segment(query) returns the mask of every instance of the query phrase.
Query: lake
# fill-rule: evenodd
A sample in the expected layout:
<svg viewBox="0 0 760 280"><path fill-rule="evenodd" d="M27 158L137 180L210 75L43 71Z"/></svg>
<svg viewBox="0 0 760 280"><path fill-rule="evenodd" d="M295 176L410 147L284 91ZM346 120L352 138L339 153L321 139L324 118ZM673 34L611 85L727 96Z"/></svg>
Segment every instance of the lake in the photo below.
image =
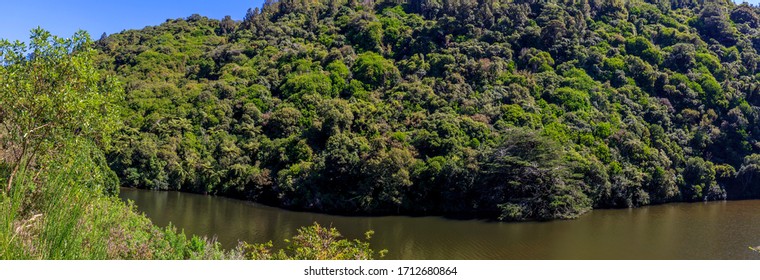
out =
<svg viewBox="0 0 760 280"><path fill-rule="evenodd" d="M375 234L370 241L374 249L388 249L387 259L760 259L760 255L747 248L760 245L760 200L730 201L699 203L677 203L631 209L613 209L595 210L575 220L515 223L503 223L474 220L455 220L438 217L387 216L383 217L351 217L291 211L234 199L178 192L163 192L122 188L120 198L134 200L136 207L160 227L170 223L190 234L213 236L227 248L235 247L239 241L258 243L273 240L276 246L282 246L282 240L294 236L299 227L311 225L315 222L336 227L345 237L362 239L365 231L374 230Z"/></svg>

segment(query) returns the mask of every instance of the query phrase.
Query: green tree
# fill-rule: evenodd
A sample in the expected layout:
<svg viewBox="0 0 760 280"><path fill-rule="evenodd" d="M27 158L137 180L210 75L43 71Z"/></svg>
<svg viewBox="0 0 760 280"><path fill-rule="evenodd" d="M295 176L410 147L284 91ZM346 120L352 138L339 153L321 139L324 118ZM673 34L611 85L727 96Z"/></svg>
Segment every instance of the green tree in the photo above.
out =
<svg viewBox="0 0 760 280"><path fill-rule="evenodd" d="M752 154L745 157L744 161L736 175L737 181L738 179L737 194L733 197L756 197L760 192L760 184L758 180L760 176L760 154Z"/></svg>
<svg viewBox="0 0 760 280"><path fill-rule="evenodd" d="M694 67L696 63L696 51L694 45L688 44L680 43L673 46L666 60L668 67L672 69L684 72Z"/></svg>
<svg viewBox="0 0 760 280"><path fill-rule="evenodd" d="M390 86L397 81L400 77L399 71L395 66L392 61L386 59L382 56L373 52L367 52L360 55L359 56L353 68L354 77L375 89Z"/></svg>
<svg viewBox="0 0 760 280"><path fill-rule="evenodd" d="M369 243L358 239L353 240L345 239L335 228L331 228L324 227L315 222L312 226L299 228L297 235L286 241L288 244L287 248L279 251L272 251L272 242L260 244L245 244L245 254L248 259L303 260L369 260L373 259L377 256L382 257L387 253L387 250L382 250L376 253L371 249ZM369 240L374 233L373 230L365 233L366 240Z"/></svg>
<svg viewBox="0 0 760 280"><path fill-rule="evenodd" d="M735 44L737 40L736 35L737 32L735 27L731 23L728 16L725 11L725 8L715 2L707 2L698 17L695 25L702 35L710 39L714 39L724 45L731 46Z"/></svg>
<svg viewBox="0 0 760 280"><path fill-rule="evenodd" d="M485 158L483 162L479 194L482 198L478 199L487 209L500 211L498 215L500 220L513 221L532 219L546 219L567 218L577 216L589 210L590 206L590 201L587 197L578 187L572 176L570 165L566 160L564 151L558 143L533 131L521 129L513 129L498 147L485 153Z"/></svg>
<svg viewBox="0 0 760 280"><path fill-rule="evenodd" d="M626 40L626 51L630 54L638 56L649 63L654 65L658 65L663 62L663 58L662 54L658 51L650 41L645 38L641 36L635 36L637 37L630 38Z"/></svg>
<svg viewBox="0 0 760 280"><path fill-rule="evenodd" d="M40 156L47 155L56 150L66 138L79 135L93 138L104 145L108 144L110 134L117 129L117 112L114 101L120 98L120 88L115 80L101 75L95 67L93 60L95 52L92 48L93 44L87 32L79 31L72 38L66 39L51 35L48 31L39 28L32 30L29 45L18 41L11 43L6 40L0 41L0 111L0 135L6 154L10 154L9 160L12 171L7 182L6 191L10 190L15 175L19 168L26 168L32 165Z"/></svg>
<svg viewBox="0 0 760 280"><path fill-rule="evenodd" d="M744 23L748 24L751 28L757 28L760 23L760 18L751 6L747 5L747 3L742 3L744 4L739 5L732 11L730 15L730 19L734 22L740 24Z"/></svg>
<svg viewBox="0 0 760 280"><path fill-rule="evenodd" d="M684 185L682 188L681 192L685 199L690 200L701 200L706 196L710 195L717 189L719 189L715 180L716 178L716 173L713 162L706 161L701 158L692 157L687 160L684 172Z"/></svg>
<svg viewBox="0 0 760 280"><path fill-rule="evenodd" d="M237 27L238 23L231 19L232 18L228 15L224 17L224 19L220 22L219 29L219 33L222 34L229 34L233 32Z"/></svg>
<svg viewBox="0 0 760 280"><path fill-rule="evenodd" d="M381 46L382 43L383 29L382 25L373 14L361 13L356 16L347 26L348 29L347 36L354 45L359 49L365 51L373 51L377 52L382 51Z"/></svg>

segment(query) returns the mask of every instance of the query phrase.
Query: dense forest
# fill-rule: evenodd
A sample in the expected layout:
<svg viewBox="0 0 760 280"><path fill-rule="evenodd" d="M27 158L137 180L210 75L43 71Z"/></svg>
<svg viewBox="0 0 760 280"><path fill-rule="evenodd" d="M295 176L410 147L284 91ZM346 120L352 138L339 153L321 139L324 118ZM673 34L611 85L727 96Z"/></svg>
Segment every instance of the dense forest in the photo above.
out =
<svg viewBox="0 0 760 280"><path fill-rule="evenodd" d="M249 9L243 21L210 19L199 15L167 21L161 25L106 35L96 41L96 66L106 75L117 76L125 90L121 115L126 123L107 148L107 161L124 186L185 191L242 198L286 208L333 213L437 215L491 218L508 221L573 218L593 208L631 207L668 202L760 198L760 86L760 8L728 1L664 0L633 1L612 0L386 0L283 0L266 2L262 8Z"/></svg>
<svg viewBox="0 0 760 280"><path fill-rule="evenodd" d="M31 31L30 43L0 39L0 183L0 260L27 259L351 259L370 259L383 256L386 250L374 251L365 240L347 240L334 228L315 224L303 227L279 249L274 249L271 242L250 244L242 241L235 249L223 250L220 243L206 237L190 236L170 225L164 228L157 227L146 217L136 211L134 204L121 201L117 196L119 180L107 164L103 149L110 149L111 138L119 129L121 121L118 110L123 91L114 76L102 75L95 67L93 43L86 32L80 31L70 38L60 38L38 27ZM364 236L368 241L373 232L369 230Z"/></svg>

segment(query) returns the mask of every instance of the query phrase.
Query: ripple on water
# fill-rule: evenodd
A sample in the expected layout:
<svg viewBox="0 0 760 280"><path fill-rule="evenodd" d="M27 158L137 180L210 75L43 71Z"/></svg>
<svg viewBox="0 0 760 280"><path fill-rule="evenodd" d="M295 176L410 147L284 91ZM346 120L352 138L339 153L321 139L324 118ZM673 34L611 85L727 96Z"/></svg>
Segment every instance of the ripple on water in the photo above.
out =
<svg viewBox="0 0 760 280"><path fill-rule="evenodd" d="M371 241L373 248L390 250L387 259L760 259L760 254L751 251L747 247L760 245L760 200L699 203L683 203L654 206L635 209L595 210L575 220L546 222L504 223L452 220L434 217L349 217L289 211L238 200L185 193L122 189L120 198L134 200L138 210L143 212L158 225L165 226L170 222L187 233L214 236L227 248L235 247L239 240L253 242L280 241L295 234L298 227L310 225L315 221L336 227L348 238L362 238L365 231L374 230L375 234Z"/></svg>

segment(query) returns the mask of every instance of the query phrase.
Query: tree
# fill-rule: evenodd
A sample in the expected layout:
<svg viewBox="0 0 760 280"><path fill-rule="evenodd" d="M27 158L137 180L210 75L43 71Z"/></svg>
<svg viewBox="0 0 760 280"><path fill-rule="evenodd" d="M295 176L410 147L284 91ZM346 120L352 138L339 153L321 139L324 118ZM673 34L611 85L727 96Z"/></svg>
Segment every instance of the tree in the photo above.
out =
<svg viewBox="0 0 760 280"><path fill-rule="evenodd" d="M374 51L378 52L381 51L383 30L382 25L374 16L366 13L361 13L348 24L347 29L348 27L347 37L353 44L355 48L365 51Z"/></svg>
<svg viewBox="0 0 760 280"><path fill-rule="evenodd" d="M738 183L736 187L738 193L733 195L734 198L756 198L759 193L760 195L760 184L757 179L760 174L760 154L752 154L745 157L743 163L737 173L736 176Z"/></svg>
<svg viewBox="0 0 760 280"><path fill-rule="evenodd" d="M367 52L360 55L359 56L353 68L354 77L364 83L369 85L374 89L390 86L400 78L399 70L394 66L393 62L374 52Z"/></svg>
<svg viewBox="0 0 760 280"><path fill-rule="evenodd" d="M533 48L530 49L523 49L520 54L518 61L523 67L533 72L542 72L552 70L555 62L548 52L541 51Z"/></svg>
<svg viewBox="0 0 760 280"><path fill-rule="evenodd" d="M760 23L760 18L751 6L747 5L747 3L743 3L735 8L730 15L730 19L736 23L741 24L745 23L749 25L749 26L753 28L757 28Z"/></svg>
<svg viewBox="0 0 760 280"><path fill-rule="evenodd" d="M688 44L681 43L674 45L671 51L666 60L668 67L674 70L685 72L692 68L696 65L696 51L694 45Z"/></svg>
<svg viewBox="0 0 760 280"><path fill-rule="evenodd" d="M238 23L231 19L232 18L228 15L223 18L224 19L220 22L219 29L219 33L223 35L230 34L236 30Z"/></svg>
<svg viewBox="0 0 760 280"><path fill-rule="evenodd" d="M630 54L635 55L640 57L650 64L657 65L662 63L663 59L662 55L653 45L650 41L645 38L641 36L635 36L637 37L630 38L626 40L626 51Z"/></svg>
<svg viewBox="0 0 760 280"><path fill-rule="evenodd" d="M482 162L482 170L479 193L480 197L479 202L490 211L500 211L499 220L516 221L534 219L545 219L568 218L577 216L589 210L590 206L590 201L573 180L569 164L566 159L562 147L556 142L533 131L522 129L514 129L509 132L507 136L499 146L492 150L484 153L485 157Z"/></svg>
<svg viewBox="0 0 760 280"><path fill-rule="evenodd" d="M731 46L735 44L737 40L736 37L736 29L731 23L722 6L714 3L707 3L704 7L696 21L695 24L700 33L704 36L710 39L714 39L724 45Z"/></svg>
<svg viewBox="0 0 760 280"><path fill-rule="evenodd" d="M382 258L387 252L387 250L382 250L376 253L371 249L368 242L356 239L352 240L346 239L335 228L331 228L324 227L315 222L312 226L299 228L297 236L285 241L289 244L286 249L275 252L271 251L272 245L271 241L263 244L244 244L246 258L260 260L264 259L277 260L368 260L374 259L376 255ZM369 231L364 234L367 241L375 232Z"/></svg>
<svg viewBox="0 0 760 280"><path fill-rule="evenodd" d="M281 138L297 132L300 129L299 122L302 117L301 112L296 108L288 106L284 106L276 109L272 114L266 124L266 128L270 131L273 137Z"/></svg>
<svg viewBox="0 0 760 280"><path fill-rule="evenodd" d="M569 111L583 110L588 108L590 105L588 94L586 92L566 87L562 87L553 92L548 94L547 99L552 102L555 102L560 105L565 107Z"/></svg>
<svg viewBox="0 0 760 280"><path fill-rule="evenodd" d="M249 8L246 13L243 20L242 24L242 28L248 30L246 29L250 29L254 26L254 22L259 15L260 13L259 8Z"/></svg>
<svg viewBox="0 0 760 280"><path fill-rule="evenodd" d="M333 92L332 87L332 82L328 76L318 72L309 73L289 76L281 87L284 97L297 98L305 94L319 94L327 96L331 96Z"/></svg>
<svg viewBox="0 0 760 280"><path fill-rule="evenodd" d="M718 187L715 180L716 176L714 165L712 162L703 160L702 158L693 157L686 160L684 172L683 173L684 185L682 189L682 194L686 200L700 200L709 195L715 192Z"/></svg>
<svg viewBox="0 0 760 280"><path fill-rule="evenodd" d="M28 168L43 154L48 155L56 150L63 140L72 136L90 137L102 144L107 144L109 134L115 130L117 113L113 101L120 97L120 89L115 80L101 76L94 66L93 59L95 52L92 48L93 44L87 32L79 31L72 38L66 39L53 36L47 31L38 28L31 31L30 46L18 41L11 43L6 40L0 41L0 129L0 137L6 154L10 154L9 159L12 170L7 183L6 191L10 190L15 175L20 168Z"/></svg>
<svg viewBox="0 0 760 280"><path fill-rule="evenodd" d="M97 46L101 48L107 48L110 42L108 38L108 37L107 33L103 32L100 37L96 42Z"/></svg>

